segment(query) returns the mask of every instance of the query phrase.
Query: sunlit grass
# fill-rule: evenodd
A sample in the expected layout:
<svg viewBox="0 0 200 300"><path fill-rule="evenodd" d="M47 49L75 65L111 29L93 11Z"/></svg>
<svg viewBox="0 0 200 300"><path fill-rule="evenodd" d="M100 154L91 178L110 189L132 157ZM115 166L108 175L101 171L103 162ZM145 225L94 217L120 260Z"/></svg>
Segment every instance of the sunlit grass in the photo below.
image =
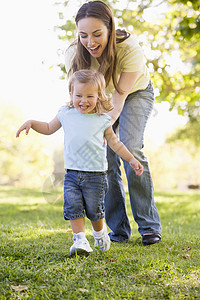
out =
<svg viewBox="0 0 200 300"><path fill-rule="evenodd" d="M62 214L62 199L58 197L58 201L52 205L43 195L42 191L34 189L23 189L8 187L0 189L1 246L0 251L1 256L0 269L0 299L198 299L200 294L199 276L200 272L200 230L200 192L164 192L156 193L156 201L162 222L162 242L151 246L143 247L136 225L132 217L129 201L127 201L127 208L131 223L132 235L130 242L121 244L112 243L110 250L106 253L96 252L87 257L69 257L69 249L72 243L72 234L69 222L64 221ZM90 223L86 220L86 234L92 247L94 243ZM62 188L58 193L62 192Z"/></svg>

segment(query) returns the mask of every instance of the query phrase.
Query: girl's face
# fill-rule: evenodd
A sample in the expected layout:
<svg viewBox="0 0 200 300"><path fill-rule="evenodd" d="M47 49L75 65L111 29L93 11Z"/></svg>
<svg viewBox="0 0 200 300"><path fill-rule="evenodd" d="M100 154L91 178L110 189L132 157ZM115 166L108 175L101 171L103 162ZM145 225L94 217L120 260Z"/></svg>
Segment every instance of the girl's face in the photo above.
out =
<svg viewBox="0 0 200 300"><path fill-rule="evenodd" d="M102 54L108 43L109 31L108 29L102 20L101 20L97 18L90 17L86 18L80 19L77 25L78 32L80 39L80 41L82 44L92 56L98 59L100 58Z"/></svg>
<svg viewBox="0 0 200 300"><path fill-rule="evenodd" d="M80 83L80 82L76 80L74 83L74 86L73 91L70 95L71 97L71 101L72 101L74 106L80 113L85 114L91 114L96 112L96 106L98 99L98 88L94 84L88 83Z"/></svg>

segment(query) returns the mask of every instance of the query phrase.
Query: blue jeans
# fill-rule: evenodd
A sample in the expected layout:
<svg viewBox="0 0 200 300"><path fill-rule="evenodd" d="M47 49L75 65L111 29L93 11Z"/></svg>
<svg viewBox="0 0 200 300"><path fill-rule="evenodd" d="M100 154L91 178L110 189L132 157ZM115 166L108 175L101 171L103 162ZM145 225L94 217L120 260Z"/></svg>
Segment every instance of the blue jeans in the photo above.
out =
<svg viewBox="0 0 200 300"><path fill-rule="evenodd" d="M100 219L104 218L105 211L104 204L105 195L107 191L107 176L106 172L90 172L71 170L67 170L64 181L64 200L63 213L64 219L68 220L85 217L85 215L92 221L96 222Z"/></svg>
<svg viewBox="0 0 200 300"><path fill-rule="evenodd" d="M120 140L124 143L131 153L140 161L144 168L143 174L140 177L136 176L135 172L130 166L128 162L123 161L128 184L129 196L134 219L138 225L138 230L141 235L152 232L158 233L161 232L161 223L154 200L154 191L152 179L149 168L148 162L142 150L143 146L143 137L147 121L152 110L154 102L154 95L152 83L150 82L147 88L133 93L128 96L126 100L122 111L119 118L113 126L114 131L119 133ZM120 167L120 157L116 154L108 147L107 151L108 167L108 181L109 187L105 199L105 219L112 232L109 233L111 240L119 241L128 240L131 235L131 230L126 211L126 204L125 193L121 176Z"/></svg>

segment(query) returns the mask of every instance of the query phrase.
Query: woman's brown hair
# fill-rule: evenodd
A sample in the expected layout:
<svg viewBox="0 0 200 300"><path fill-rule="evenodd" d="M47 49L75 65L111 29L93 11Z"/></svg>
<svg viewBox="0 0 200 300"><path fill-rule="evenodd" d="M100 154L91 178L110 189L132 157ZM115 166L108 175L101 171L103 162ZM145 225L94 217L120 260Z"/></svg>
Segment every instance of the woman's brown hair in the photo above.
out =
<svg viewBox="0 0 200 300"><path fill-rule="evenodd" d="M130 35L124 30L119 30L115 31L115 27L114 18L111 10L104 2L100 1L89 1L81 6L77 13L75 18L76 26L80 20L84 18L90 17L97 18L103 21L109 31L108 43L102 55L102 59L99 70L103 75L104 75L107 87L108 85L111 79L112 79L115 88L120 94L123 91L118 87L117 83L116 74L116 43L121 42L126 39ZM69 74L81 69L89 69L91 64L91 58L90 54L81 43L79 36L78 39L72 44L76 44L77 46L76 54L72 62L72 65L69 71Z"/></svg>

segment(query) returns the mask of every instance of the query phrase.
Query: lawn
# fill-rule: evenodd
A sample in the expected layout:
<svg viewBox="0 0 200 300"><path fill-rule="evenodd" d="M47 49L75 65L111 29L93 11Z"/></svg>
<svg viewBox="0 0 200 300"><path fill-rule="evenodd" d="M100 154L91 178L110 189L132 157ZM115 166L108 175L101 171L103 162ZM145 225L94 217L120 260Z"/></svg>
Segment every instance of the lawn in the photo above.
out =
<svg viewBox="0 0 200 300"><path fill-rule="evenodd" d="M0 299L117 299L200 299L200 192L156 192L155 197L157 206L161 218L163 230L161 243L150 246L144 247L132 216L128 200L127 206L132 228L132 236L130 242L120 244L112 243L110 251L104 253L94 251L89 257L69 257L69 249L72 243L72 234L69 222L64 221L62 215L62 191L58 191L56 196L57 202L47 201L41 191L36 189L24 189L9 187L0 187L0 218L1 222L0 245ZM93 247L93 239L90 223L86 221L86 235Z"/></svg>

